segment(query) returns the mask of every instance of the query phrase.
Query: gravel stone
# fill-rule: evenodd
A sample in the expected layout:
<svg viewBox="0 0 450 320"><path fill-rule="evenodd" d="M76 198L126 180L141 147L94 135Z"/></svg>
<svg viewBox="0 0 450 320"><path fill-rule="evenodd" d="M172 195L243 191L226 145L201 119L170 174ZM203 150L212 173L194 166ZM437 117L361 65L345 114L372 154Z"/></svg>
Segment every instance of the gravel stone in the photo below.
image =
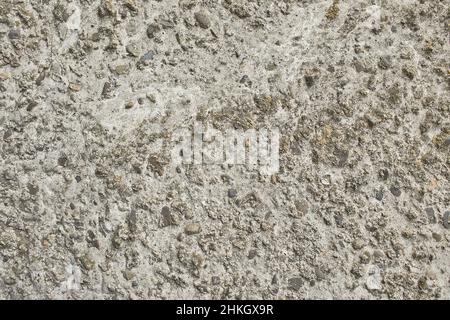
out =
<svg viewBox="0 0 450 320"><path fill-rule="evenodd" d="M171 212L170 208L166 206L164 206L161 211L162 218L161 221L161 226L164 227L165 227L178 224L178 222L176 218Z"/></svg>
<svg viewBox="0 0 450 320"><path fill-rule="evenodd" d="M210 20L208 16L205 12L196 12L194 15L196 21L200 27L206 29L210 28L211 24Z"/></svg>
<svg viewBox="0 0 450 320"><path fill-rule="evenodd" d="M395 197L399 197L401 194L401 189L399 187L395 186L391 186L389 190L390 190L391 194L395 196Z"/></svg>
<svg viewBox="0 0 450 320"><path fill-rule="evenodd" d="M185 233L188 235L193 235L197 234L201 232L201 228L200 224L196 223L188 223L185 227Z"/></svg>
<svg viewBox="0 0 450 320"><path fill-rule="evenodd" d="M390 56L384 56L380 58L379 65L378 63L379 68L384 69L384 70L391 69L393 65L392 57Z"/></svg>
<svg viewBox="0 0 450 320"><path fill-rule="evenodd" d="M427 215L429 222L429 223L434 224L437 222L436 219L435 213L433 208L426 208L425 211Z"/></svg>
<svg viewBox="0 0 450 320"><path fill-rule="evenodd" d="M95 262L89 254L86 254L80 258L80 261L82 265L85 270L90 271L95 267Z"/></svg>
<svg viewBox="0 0 450 320"><path fill-rule="evenodd" d="M154 23L153 23L149 25L147 29L147 34L148 38L153 39L157 33L161 30L161 28L158 24Z"/></svg>
<svg viewBox="0 0 450 320"><path fill-rule="evenodd" d="M384 194L383 190L377 190L375 194L375 198L379 201L382 201L384 196Z"/></svg>
<svg viewBox="0 0 450 320"><path fill-rule="evenodd" d="M251 249L248 254L248 259L250 259L250 260L256 257L257 255L257 251L253 249Z"/></svg>
<svg viewBox="0 0 450 320"><path fill-rule="evenodd" d="M154 58L155 53L153 51L149 51L143 55L140 59L139 61L140 63L141 64L147 67Z"/></svg>
<svg viewBox="0 0 450 320"><path fill-rule="evenodd" d="M140 53L140 48L138 43L131 43L127 45L126 48L127 53L135 57L139 57Z"/></svg>

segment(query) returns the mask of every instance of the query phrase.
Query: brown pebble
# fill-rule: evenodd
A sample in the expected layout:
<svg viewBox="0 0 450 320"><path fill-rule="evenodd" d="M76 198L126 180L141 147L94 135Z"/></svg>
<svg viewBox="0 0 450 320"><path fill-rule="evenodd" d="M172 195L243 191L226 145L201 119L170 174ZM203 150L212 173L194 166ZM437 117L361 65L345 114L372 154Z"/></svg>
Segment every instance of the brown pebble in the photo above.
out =
<svg viewBox="0 0 450 320"><path fill-rule="evenodd" d="M70 83L69 86L69 88L71 91L78 92L81 90L81 85L79 84L74 83Z"/></svg>
<svg viewBox="0 0 450 320"><path fill-rule="evenodd" d="M200 225L197 223L190 223L185 226L185 233L188 235L192 235L200 233L201 229Z"/></svg>

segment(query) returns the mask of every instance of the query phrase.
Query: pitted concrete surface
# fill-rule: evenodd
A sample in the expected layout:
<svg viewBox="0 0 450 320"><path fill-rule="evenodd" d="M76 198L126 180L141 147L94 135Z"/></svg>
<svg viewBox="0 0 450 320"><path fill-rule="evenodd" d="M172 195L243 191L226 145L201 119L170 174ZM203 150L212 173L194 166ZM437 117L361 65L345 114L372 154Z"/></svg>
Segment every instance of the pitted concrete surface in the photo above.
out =
<svg viewBox="0 0 450 320"><path fill-rule="evenodd" d="M450 4L448 0L108 0L0 0L0 299L450 299L450 93ZM174 165L172 151L176 143L172 137L178 128L191 130L196 121L224 133L227 129L280 130L279 171L269 175L244 165Z"/></svg>

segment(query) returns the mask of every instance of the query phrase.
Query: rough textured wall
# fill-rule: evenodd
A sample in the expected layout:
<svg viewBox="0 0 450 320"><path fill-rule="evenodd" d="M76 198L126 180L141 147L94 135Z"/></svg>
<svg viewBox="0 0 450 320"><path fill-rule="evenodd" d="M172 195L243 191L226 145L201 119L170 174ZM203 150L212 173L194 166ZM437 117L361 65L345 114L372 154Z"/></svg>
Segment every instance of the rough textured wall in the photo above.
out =
<svg viewBox="0 0 450 320"><path fill-rule="evenodd" d="M245 0L29 0L0 0L0 298L155 299L164 298L283 299L328 298L374 299L379 298L450 298L449 166L450 162L450 71L449 38L450 8L448 0ZM279 171L269 175L243 165L173 165L174 131L179 128L191 129L195 121L223 132L230 128L246 130L280 129Z"/></svg>

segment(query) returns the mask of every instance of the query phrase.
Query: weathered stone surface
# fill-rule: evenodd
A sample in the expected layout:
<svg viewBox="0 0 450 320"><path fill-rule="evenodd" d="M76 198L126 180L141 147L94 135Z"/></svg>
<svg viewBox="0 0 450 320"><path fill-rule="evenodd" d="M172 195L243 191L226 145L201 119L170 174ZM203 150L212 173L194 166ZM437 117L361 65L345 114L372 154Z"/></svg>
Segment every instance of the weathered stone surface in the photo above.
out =
<svg viewBox="0 0 450 320"><path fill-rule="evenodd" d="M450 299L450 264L449 169L450 163L448 1L358 0L301 1L245 0L202 1L190 0L144 0L22 1L0 0L0 299L382 299ZM214 148L227 143L239 150L233 156ZM251 164L236 163L238 159L252 160L248 152L256 145L261 146ZM278 129L279 139L263 134ZM267 164L277 165L275 171L260 169ZM238 137L225 138L234 129ZM269 155L273 149L278 162Z"/></svg>

